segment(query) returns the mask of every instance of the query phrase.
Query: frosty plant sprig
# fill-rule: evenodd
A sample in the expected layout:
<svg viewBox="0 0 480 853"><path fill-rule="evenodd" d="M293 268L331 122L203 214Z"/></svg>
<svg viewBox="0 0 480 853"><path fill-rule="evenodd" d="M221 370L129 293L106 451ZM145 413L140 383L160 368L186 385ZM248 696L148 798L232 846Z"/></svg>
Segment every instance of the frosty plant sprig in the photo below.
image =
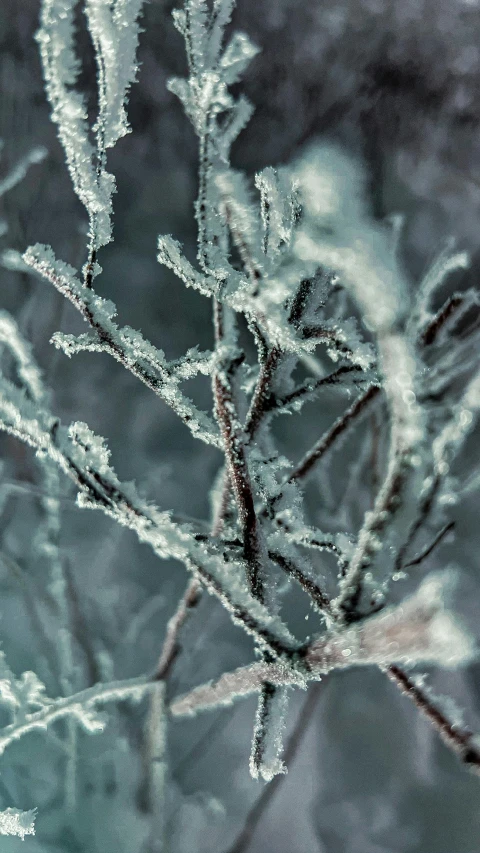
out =
<svg viewBox="0 0 480 853"><path fill-rule="evenodd" d="M251 181L230 166L230 148L253 112L248 100L231 92L258 51L246 34L235 32L225 39L235 0L187 0L174 14L174 24L185 40L189 76L170 80L168 88L178 96L199 140L197 265L188 261L179 242L170 234L158 237L158 261L211 302L215 345L212 351L191 350L173 362L134 329L115 323L116 306L95 292L99 250L112 240L113 176L106 171L106 153L129 129L126 114L127 95L135 74L141 0L85 0L84 9L97 63L98 116L89 128L85 103L76 86L80 65L75 53L74 0L43 0L39 41L47 93L75 192L87 211L89 226L87 260L81 274L39 243L26 249L22 261L70 301L89 327L81 336L56 332L51 341L69 357L81 352L108 352L177 414L194 436L218 451L219 471L212 489L212 519L185 522L151 503L135 485L119 481L105 441L80 421L64 427L53 413L28 347L23 344L16 326L8 348L17 361L15 377L5 372L0 379L0 427L33 448L46 473L60 470L76 485L79 506L100 510L131 530L162 559L175 558L190 574L190 582L169 623L155 671L135 678L74 687L64 582L52 540L50 544L64 641L60 698L48 698L39 679L27 672L18 680L4 663L1 697L12 718L0 733L1 752L16 739L65 718L91 732L104 727L96 706L148 696L147 757L156 809L164 802L169 721L228 704L253 693L258 699L250 761L251 775L268 780L286 771L282 758L282 736L289 692L346 667L371 665L379 668L411 699L465 764L480 770L480 743L434 702L410 669L420 663L453 668L468 664L476 654L475 644L450 611L448 602L454 576L449 569L426 576L400 604L389 598L393 583L427 558L453 527L444 514L453 493L462 493L452 466L475 422L480 405L476 326L456 336L456 326L478 302L473 292L457 292L439 310L433 307L438 289L452 270L466 266L466 255L446 249L413 295L386 228L370 219L359 169L346 154L323 143L309 149L288 168L266 168ZM319 530L304 499L304 483L313 471L325 464L381 401L388 413L381 437L386 449L377 492L358 529L320 493L313 508L326 524ZM177 661L181 629L204 589L216 597L235 623L253 638L259 659L173 699L164 687ZM299 417L307 400L315 406L326 390L346 396L342 413L293 461L282 453L271 426L284 416ZM305 641L299 640L281 615L283 600L297 584L310 601L319 628ZM201 411L184 392L181 384L200 373L211 378L212 411ZM239 334L238 317L244 317L256 348L256 361L249 362ZM48 530L59 521L57 503L46 505ZM16 813L6 810L0 825L24 827ZM358 485L363 469L353 467L350 481ZM420 548L420 535L431 541Z"/></svg>

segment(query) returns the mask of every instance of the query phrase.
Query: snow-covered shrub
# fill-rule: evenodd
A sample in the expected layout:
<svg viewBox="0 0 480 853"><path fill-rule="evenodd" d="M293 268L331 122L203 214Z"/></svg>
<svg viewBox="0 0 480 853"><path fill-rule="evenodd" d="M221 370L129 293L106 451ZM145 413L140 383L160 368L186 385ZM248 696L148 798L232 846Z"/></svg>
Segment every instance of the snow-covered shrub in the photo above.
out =
<svg viewBox="0 0 480 853"><path fill-rule="evenodd" d="M168 828L176 786L168 760L169 731L177 719L231 705L245 695L258 696L249 766L252 777L269 781L287 772L283 744L290 694L345 668L375 666L407 695L467 767L480 769L480 741L433 697L413 668L426 665L456 669L476 658L475 642L452 612L449 601L456 578L451 568L416 579L414 572L452 530L448 509L479 482L460 483L454 464L475 425L480 403L476 293L465 289L438 300L448 275L468 265L467 255L447 246L419 283L412 286L398 256L399 222L378 224L369 214L362 167L336 146L322 141L305 149L288 167L264 169L251 180L230 165L231 147L251 116L253 107L237 89L243 73L259 51L245 33L230 31L234 0L187 0L172 16L185 43L189 76L172 78L167 86L179 99L198 139L197 257L194 263L174 235L158 236L158 262L212 304L212 349L190 348L181 358L170 358L135 329L116 323L117 307L98 292L100 250L111 242L115 178L107 169L107 153L129 130L125 105L137 72L136 54L142 7L140 0L85 0L84 9L97 67L97 115L93 124L79 83L81 64L75 49L76 0L43 0L38 35L46 91L74 189L88 216L86 259L80 271L57 257L50 246L39 244L3 254L3 265L39 276L67 298L88 326L85 333L54 332L51 342L70 358L80 353L108 353L173 411L194 438L217 453L217 473L211 486L212 520L186 519L147 498L142 489L116 475L105 440L80 421L62 425L31 350L10 314L0 316L3 369L0 381L0 427L34 450L39 466L39 519L32 535L38 560L48 564L48 605L26 591L45 651L44 680L29 670L17 678L2 655L0 694L6 717L0 733L0 753L38 729L46 730L62 757L63 792L69 840L77 807L81 732L98 733L108 726L108 706L143 702L145 718L136 751L127 738L112 740L111 751L117 774L132 775L121 792L129 809L128 839L119 842L104 812L94 849L187 849ZM100 510L148 544L159 559L178 561L191 577L168 625L153 671L115 680L109 650L92 662L90 684L76 655L72 619L80 617L60 545L62 475L74 483L79 507ZM189 649L182 630L206 590L220 602L237 628L250 636L257 659L172 697L171 673ZM279 423L299 417L309 403L335 392L340 414L296 462L287 456ZM345 465L340 506L332 496L327 472L314 499L306 500L306 479L344 443L355 441L359 429L364 443L357 465ZM12 803L0 815L0 832L22 836L33 833L32 804ZM317 628L306 638L290 623L298 587L309 602ZM211 404L203 408L187 395L185 382L204 376L210 380ZM0 186L6 193L45 152L37 148ZM370 506L364 507L365 452L372 470L374 490ZM140 778L143 806L135 817L134 784ZM395 588L412 575L413 586L400 597ZM352 504L365 512L356 526ZM48 697L45 680L55 689L56 698ZM365 415L376 413L366 430Z"/></svg>

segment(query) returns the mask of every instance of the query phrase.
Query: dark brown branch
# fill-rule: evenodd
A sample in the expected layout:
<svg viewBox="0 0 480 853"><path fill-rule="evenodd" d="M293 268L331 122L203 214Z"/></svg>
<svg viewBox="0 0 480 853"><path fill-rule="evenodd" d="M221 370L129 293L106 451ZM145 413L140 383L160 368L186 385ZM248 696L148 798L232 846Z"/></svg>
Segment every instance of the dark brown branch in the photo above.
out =
<svg viewBox="0 0 480 853"><path fill-rule="evenodd" d="M293 561L289 559L277 552L269 551L269 555L270 559L279 565L286 574L295 580L310 597L313 603L324 613L331 615L331 606L329 598L314 581L304 574Z"/></svg>
<svg viewBox="0 0 480 853"><path fill-rule="evenodd" d="M442 307L422 331L420 339L423 346L428 346L434 343L439 333L448 321L465 302L465 294L455 293L448 298Z"/></svg>
<svg viewBox="0 0 480 853"><path fill-rule="evenodd" d="M429 556L445 537L448 533L454 529L455 523L452 521L445 525L439 532L431 543L418 555L413 559L404 565L404 568L409 568L420 564Z"/></svg>
<svg viewBox="0 0 480 853"><path fill-rule="evenodd" d="M360 620L378 609L374 601L375 610L368 613L360 613L359 608L363 592L365 575L377 551L376 544L402 506L403 495L408 475L409 468L408 457L403 454L399 454L395 462L395 466L389 475L386 488L380 492L365 526L366 539L358 556L350 561L345 578L350 574L350 583L346 584L339 598L338 605L346 624Z"/></svg>
<svg viewBox="0 0 480 853"><path fill-rule="evenodd" d="M288 478L288 482L296 481L305 477L315 465L331 447L334 443L357 417L362 414L368 405L380 392L380 386L372 385L360 396L332 426L328 432L322 437L304 457L292 472Z"/></svg>
<svg viewBox="0 0 480 853"><path fill-rule="evenodd" d="M222 435L229 475L236 501L242 533L243 545L243 555L247 565L249 590L262 603L264 598L259 531L255 508L254 499L247 463L244 438L237 416L231 381L233 367L232 363L223 362L213 375L213 385L216 417ZM217 339L221 341L223 337L223 306L215 299L214 315Z"/></svg>
<svg viewBox="0 0 480 853"><path fill-rule="evenodd" d="M461 762L465 764L476 773L480 775L480 747L473 733L468 728L461 728L450 721L446 715L432 703L428 697L413 681L404 671L394 664L387 669L387 675L405 695L409 697L418 709L429 721L434 727L445 744L459 757Z"/></svg>
<svg viewBox="0 0 480 853"><path fill-rule="evenodd" d="M201 593L201 588L199 583L196 579L192 579L189 584L177 607L176 611L168 623L166 634L162 650L154 674L153 679L158 681L167 679L179 651L178 639L179 633L189 614L197 605L200 599Z"/></svg>
<svg viewBox="0 0 480 853"><path fill-rule="evenodd" d="M408 533L406 540L398 552L395 563L395 570L398 571L403 567L407 552L410 546L414 541L417 534L426 523L431 513L440 485L440 479L437 475L433 480L430 488L423 498L419 510L418 515L411 527Z"/></svg>
<svg viewBox="0 0 480 853"><path fill-rule="evenodd" d="M261 366L259 375L251 402L245 425L245 431L249 442L251 442L259 428L263 416L269 408L271 396L271 388L276 370L282 357L282 352L279 348L275 347L268 352L265 360Z"/></svg>
<svg viewBox="0 0 480 853"><path fill-rule="evenodd" d="M258 699L256 718L250 758L250 767L255 778L258 777L260 769L264 764L268 732L270 725L272 704L275 702L277 691L277 686L267 681L263 683ZM267 655L263 655L262 659L267 662L271 662L271 657Z"/></svg>
<svg viewBox="0 0 480 853"><path fill-rule="evenodd" d="M162 649L156 668L152 677L152 681L167 681L180 650L179 641L179 634L189 614L198 604L201 594L201 588L199 582L192 578L174 613L168 624ZM142 811L153 813L158 805L155 801L154 768L156 758L155 753L155 725L162 725L162 721L156 718L157 697L154 693L149 700L149 709L141 752L143 763L143 777L137 795L137 801Z"/></svg>
<svg viewBox="0 0 480 853"><path fill-rule="evenodd" d="M316 393L321 388L327 386L332 386L340 384L343 377L354 372L360 374L357 382L368 381L362 378L363 369L356 365L344 365L326 376L315 380L308 380L289 394L283 397L274 399L270 398L268 402L268 410L282 409L292 403L296 402Z"/></svg>
<svg viewBox="0 0 480 853"><path fill-rule="evenodd" d="M88 261L85 268L85 272L84 283L86 288L91 289L93 282L93 277L95 266L97 253L95 248L92 248L89 255Z"/></svg>
<svg viewBox="0 0 480 853"><path fill-rule="evenodd" d="M296 294L292 302L288 320L294 327L298 329L301 323L302 318L308 306L308 303L316 282L316 277L312 277L304 279L301 281Z"/></svg>

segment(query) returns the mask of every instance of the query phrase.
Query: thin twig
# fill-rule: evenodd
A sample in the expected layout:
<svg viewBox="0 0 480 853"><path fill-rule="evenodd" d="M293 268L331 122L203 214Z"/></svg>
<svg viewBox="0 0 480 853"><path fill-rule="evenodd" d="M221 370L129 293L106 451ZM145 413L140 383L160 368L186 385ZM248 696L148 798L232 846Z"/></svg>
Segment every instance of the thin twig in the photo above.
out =
<svg viewBox="0 0 480 853"><path fill-rule="evenodd" d="M177 607L175 613L169 621L162 650L154 674L154 679L159 681L167 679L179 650L178 641L179 633L188 616L192 609L196 607L200 599L201 589L200 585L196 579L192 579L188 585L186 590Z"/></svg>
<svg viewBox="0 0 480 853"><path fill-rule="evenodd" d="M243 548L243 555L247 565L249 589L258 600L263 602L264 594L259 533L253 493L245 450L245 443L237 416L235 402L231 385L232 367L231 363L224 363L214 372L213 381L216 419L219 425L224 444L225 455L228 466L230 479L235 497L242 532ZM217 340L223 341L223 306L216 299L213 307Z"/></svg>
<svg viewBox="0 0 480 853"><path fill-rule="evenodd" d="M272 411L281 410L292 404L300 401L304 401L310 397L314 397L321 388L339 385L344 377L350 374L359 374L358 379L354 380L357 384L369 381L361 375L365 372L357 365L344 365L331 373L316 380L308 379L301 385L292 392L282 397L271 398L268 404L268 410Z"/></svg>
<svg viewBox="0 0 480 853"><path fill-rule="evenodd" d="M287 575L297 581L304 591L309 595L311 599L321 612L331 615L331 605L329 597L323 591L314 581L304 574L298 566L292 560L277 552L268 551L270 559L279 565Z"/></svg>
<svg viewBox="0 0 480 853"><path fill-rule="evenodd" d="M426 524L434 506L436 497L440 487L440 478L437 474L433 479L429 488L423 497L420 504L417 516L410 528L406 537L405 541L399 549L396 557L395 566L395 570L398 571L402 569L407 552L414 541L417 534Z"/></svg>
<svg viewBox="0 0 480 853"><path fill-rule="evenodd" d="M424 346L428 346L434 343L439 333L448 321L465 302L466 296L460 293L455 293L448 298L444 304L422 331L420 340Z"/></svg>
<svg viewBox="0 0 480 853"><path fill-rule="evenodd" d="M337 419L328 432L323 436L319 440L294 469L289 476L288 482L292 482L304 478L329 449L338 438L343 434L348 427L358 416L362 414L368 405L380 392L380 386L376 385L371 385L346 411L341 417Z"/></svg>
<svg viewBox="0 0 480 853"><path fill-rule="evenodd" d="M431 702L427 696L402 669L395 665L387 668L387 675L405 695L409 697L421 713L429 720L444 742L459 757L461 762L465 764L476 773L480 775L480 747L479 740L468 728L462 728L451 722L445 714Z"/></svg>
<svg viewBox="0 0 480 853"><path fill-rule="evenodd" d="M409 568L418 565L424 561L433 551L436 548L449 532L453 530L455 526L455 522L451 521L442 528L430 544L418 555L415 558L404 564L404 568Z"/></svg>
<svg viewBox="0 0 480 853"><path fill-rule="evenodd" d="M222 443L213 422L206 413L196 410L192 403L187 400L177 387L176 393L172 395L170 383L172 379L168 364L162 365L158 364L156 372L145 359L133 359L124 346L121 335L115 335L102 324L93 308L95 295L92 287L84 287L89 298L84 298L70 286L66 280L55 273L53 269L44 262L31 257L28 262L31 267L50 281L57 290L71 302L96 334L99 342L104 350L108 352L131 373L166 403L181 419L189 428L193 427L195 419L209 430L194 430L195 434L204 441L220 448ZM185 411L185 406L188 401L187 411Z"/></svg>

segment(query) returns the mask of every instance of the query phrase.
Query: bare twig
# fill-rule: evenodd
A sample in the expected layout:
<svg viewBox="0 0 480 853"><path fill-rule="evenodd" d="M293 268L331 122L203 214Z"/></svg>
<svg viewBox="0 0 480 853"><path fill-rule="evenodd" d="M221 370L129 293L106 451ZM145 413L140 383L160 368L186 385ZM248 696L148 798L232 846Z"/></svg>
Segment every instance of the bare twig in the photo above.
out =
<svg viewBox="0 0 480 853"><path fill-rule="evenodd" d="M476 773L480 775L480 744L479 739L469 729L460 727L449 720L445 713L435 706L428 697L402 669L394 665L387 669L388 676L399 688L402 692L411 699L420 712L428 719L440 736L443 741L459 758L461 762L465 764Z"/></svg>
<svg viewBox="0 0 480 853"><path fill-rule="evenodd" d="M330 448L333 444L346 430L349 426L358 416L362 414L368 405L380 392L380 387L376 385L371 385L346 411L341 417L337 419L328 432L323 436L319 440L294 469L289 476L288 482L292 482L296 480L303 479Z"/></svg>
<svg viewBox="0 0 480 853"><path fill-rule="evenodd" d="M200 599L201 589L200 585L196 579L192 579L189 584L174 614L168 624L165 638L162 650L157 665L154 676L154 680L163 680L167 679L179 650L178 643L178 637L181 629L191 610L196 607Z"/></svg>
<svg viewBox="0 0 480 853"><path fill-rule="evenodd" d="M321 612L332 615L330 599L316 583L302 572L300 568L294 564L293 560L287 558L280 553L269 550L269 557L282 568L285 573L299 583L302 588L308 595Z"/></svg>
<svg viewBox="0 0 480 853"><path fill-rule="evenodd" d="M455 528L455 524L452 520L444 526L438 533L430 544L418 555L404 565L404 568L409 568L418 565L424 561L434 550L447 535L450 532Z"/></svg>
<svg viewBox="0 0 480 853"><path fill-rule="evenodd" d="M343 378L353 374L357 377L352 380L357 384L364 383L369 380L364 377L364 372L362 368L356 365L344 365L326 376L323 376L315 380L309 379L292 392L282 397L271 398L267 406L269 411L283 410L291 404L307 400L314 397L321 388L336 386L341 384Z"/></svg>
<svg viewBox="0 0 480 853"><path fill-rule="evenodd" d="M448 297L443 305L422 331L420 339L423 346L429 346L435 342L440 332L451 318L469 301L469 292L465 293L455 293Z"/></svg>

